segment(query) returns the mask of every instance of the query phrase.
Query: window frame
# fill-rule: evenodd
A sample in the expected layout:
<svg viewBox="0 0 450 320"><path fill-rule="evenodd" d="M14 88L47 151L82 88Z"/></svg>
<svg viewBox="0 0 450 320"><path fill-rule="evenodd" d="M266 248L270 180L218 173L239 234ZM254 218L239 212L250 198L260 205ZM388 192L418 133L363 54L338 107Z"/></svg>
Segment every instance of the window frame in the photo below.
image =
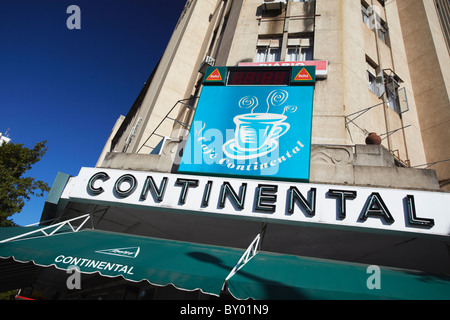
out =
<svg viewBox="0 0 450 320"><path fill-rule="evenodd" d="M362 0L361 3L361 10L362 20L364 24L374 32L375 32L378 38L389 47L391 47L390 43L389 30L387 22L382 19L373 9L370 15L369 10L370 5L366 1ZM370 20L375 19L374 23Z"/></svg>
<svg viewBox="0 0 450 320"><path fill-rule="evenodd" d="M256 51L255 62L273 62L281 60L281 53L282 37L273 37L271 38L259 38L258 41Z"/></svg>
<svg viewBox="0 0 450 320"><path fill-rule="evenodd" d="M380 83L377 76L379 67L366 56L366 74L368 85L368 89L373 93L379 98L381 97L382 93L381 94L382 91L380 87Z"/></svg>
<svg viewBox="0 0 450 320"><path fill-rule="evenodd" d="M290 62L295 61L308 61L313 60L314 56L314 36L305 36L301 37L292 37L288 38L288 42L286 48L286 56L285 60Z"/></svg>

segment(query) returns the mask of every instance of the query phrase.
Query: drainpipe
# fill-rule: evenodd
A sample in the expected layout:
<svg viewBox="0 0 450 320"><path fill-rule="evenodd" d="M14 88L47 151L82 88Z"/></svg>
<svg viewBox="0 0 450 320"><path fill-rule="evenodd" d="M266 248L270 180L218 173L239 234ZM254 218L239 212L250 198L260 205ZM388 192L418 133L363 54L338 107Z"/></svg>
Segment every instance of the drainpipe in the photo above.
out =
<svg viewBox="0 0 450 320"><path fill-rule="evenodd" d="M283 33L282 42L280 45L280 61L286 61L286 51L288 40L288 24L289 20L288 17L290 17L290 2L289 0L286 4L285 14L284 19Z"/></svg>
<svg viewBox="0 0 450 320"><path fill-rule="evenodd" d="M379 63L379 67L382 73L383 73L383 63L382 58L380 52L380 48L378 34L377 25L375 22L375 32L374 32L376 47L378 63ZM390 132L390 129L387 112L387 100L386 91L383 98L383 108L385 123L386 132ZM388 149L390 151L392 150L391 145L391 139L388 135L387 139ZM373 9L374 7L374 0L371 0L371 5ZM383 74L383 78L384 80L384 76ZM375 14L375 12L372 13Z"/></svg>

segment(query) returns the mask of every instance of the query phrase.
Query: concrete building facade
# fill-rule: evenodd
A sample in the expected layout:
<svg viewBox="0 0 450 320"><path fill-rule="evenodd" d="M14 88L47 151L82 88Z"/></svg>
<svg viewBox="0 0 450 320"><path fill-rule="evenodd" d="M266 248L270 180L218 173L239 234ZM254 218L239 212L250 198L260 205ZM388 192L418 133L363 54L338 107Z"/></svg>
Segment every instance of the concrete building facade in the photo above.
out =
<svg viewBox="0 0 450 320"><path fill-rule="evenodd" d="M313 116L311 182L369 185L440 189L432 173L421 174L425 164L440 162L431 168L436 170L441 187L446 189L449 166L449 148L445 148L448 137L448 88L449 56L438 12L448 12L448 8L442 7L440 11L432 1L325 1L275 1L277 5L255 1L188 1L165 53L127 116L119 119L97 165L107 167L170 170L176 154L180 152L180 142L185 138L190 124L198 95L201 91L202 65L235 66L244 63L270 62L290 63L303 60L322 60L328 63L328 77L316 83ZM370 132L376 132L382 139L381 147L374 153L356 145L362 145ZM369 154L379 158L382 153L391 158L388 163L378 164L362 161ZM171 138L165 140L163 156L151 154L164 137ZM413 172L421 177L423 185L405 178ZM379 181L379 174L387 170L391 173L382 175L386 181ZM423 37L424 41L417 41L417 37ZM365 156L356 154L363 151ZM373 167L366 170L362 166Z"/></svg>
<svg viewBox="0 0 450 320"><path fill-rule="evenodd" d="M450 154L448 143L450 136L449 122L450 116L450 102L449 98L450 86L450 71L448 67L450 62L449 51L450 6L448 1L399 1L398 5L406 53L417 110L427 162L433 164L432 168L437 171L442 190L449 190L450 167L448 161ZM416 24L411 22L416 20Z"/></svg>

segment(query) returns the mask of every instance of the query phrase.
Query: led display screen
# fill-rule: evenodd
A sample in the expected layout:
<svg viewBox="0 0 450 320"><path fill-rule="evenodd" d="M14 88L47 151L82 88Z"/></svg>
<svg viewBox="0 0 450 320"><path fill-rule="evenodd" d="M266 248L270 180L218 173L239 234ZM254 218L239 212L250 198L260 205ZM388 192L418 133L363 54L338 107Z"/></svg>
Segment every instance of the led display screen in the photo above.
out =
<svg viewBox="0 0 450 320"><path fill-rule="evenodd" d="M228 85L289 85L291 74L291 70L273 70L269 69L267 70L229 70Z"/></svg>

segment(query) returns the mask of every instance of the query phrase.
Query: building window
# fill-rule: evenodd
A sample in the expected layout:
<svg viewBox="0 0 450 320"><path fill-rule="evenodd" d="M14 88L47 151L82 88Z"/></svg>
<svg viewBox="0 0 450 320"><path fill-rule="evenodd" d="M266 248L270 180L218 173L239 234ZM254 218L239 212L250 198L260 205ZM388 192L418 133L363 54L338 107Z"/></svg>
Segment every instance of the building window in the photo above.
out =
<svg viewBox="0 0 450 320"><path fill-rule="evenodd" d="M362 21L372 30L377 34L379 39L387 45L390 46L389 36L387 23L381 19L380 15L376 13L373 6L369 6L365 1L361 1L361 5Z"/></svg>
<svg viewBox="0 0 450 320"><path fill-rule="evenodd" d="M363 1L361 4L362 19L365 24L370 28L372 29L371 20L371 10L366 2Z"/></svg>
<svg viewBox="0 0 450 320"><path fill-rule="evenodd" d="M377 67L373 62L366 59L367 71L367 75L368 87L370 91L371 91L379 97L382 95L382 82L381 84L378 78L377 80L377 70L376 72Z"/></svg>
<svg viewBox="0 0 450 320"><path fill-rule="evenodd" d="M263 38L258 40L255 62L271 62L280 61L281 57L281 38L277 38L267 39Z"/></svg>
<svg viewBox="0 0 450 320"><path fill-rule="evenodd" d="M387 26L386 22L382 21L384 20L379 19L379 23L377 23L377 32L379 39L387 45L390 46L388 29Z"/></svg>
<svg viewBox="0 0 450 320"><path fill-rule="evenodd" d="M389 69L380 70L372 60L366 56L367 74L368 89L378 96L380 99L385 93L386 100L386 104L393 110L397 113L400 114L408 110L408 107L403 105L403 111L400 99L399 88L402 81L398 76ZM406 97L406 93L404 91L402 95ZM386 71L391 71L390 74Z"/></svg>
<svg viewBox="0 0 450 320"><path fill-rule="evenodd" d="M398 90L400 86L398 82L395 78L394 76L389 76L385 75L385 79L384 80L385 84L385 88L387 105L393 110L397 113L399 114L401 113L401 109L399 97Z"/></svg>
<svg viewBox="0 0 450 320"><path fill-rule="evenodd" d="M305 37L303 38L288 38L286 57L286 61L304 61L313 60L313 37Z"/></svg>
<svg viewBox="0 0 450 320"><path fill-rule="evenodd" d="M256 57L255 62L271 62L280 61L281 53L280 49L278 48L258 48Z"/></svg>
<svg viewBox="0 0 450 320"><path fill-rule="evenodd" d="M449 51L450 53L450 3L446 0L434 0L439 19L442 28L443 34Z"/></svg>

